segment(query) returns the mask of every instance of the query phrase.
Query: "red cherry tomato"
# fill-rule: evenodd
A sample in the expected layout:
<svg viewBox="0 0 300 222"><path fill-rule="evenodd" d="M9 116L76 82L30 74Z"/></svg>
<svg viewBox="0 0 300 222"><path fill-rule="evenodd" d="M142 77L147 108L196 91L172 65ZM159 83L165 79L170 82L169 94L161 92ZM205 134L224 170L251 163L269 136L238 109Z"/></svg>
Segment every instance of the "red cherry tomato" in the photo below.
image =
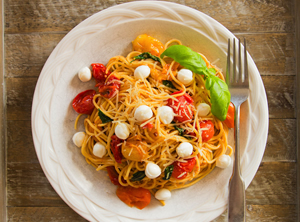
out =
<svg viewBox="0 0 300 222"><path fill-rule="evenodd" d="M154 126L153 123L150 122L148 123L142 127L142 129L146 129L147 128L151 131Z"/></svg>
<svg viewBox="0 0 300 222"><path fill-rule="evenodd" d="M118 180L119 175L115 169L115 167L113 166L110 166L106 167L109 177L111 181L114 185L118 185L121 186Z"/></svg>
<svg viewBox="0 0 300 222"><path fill-rule="evenodd" d="M116 162L121 163L122 161L122 157L121 146L120 144L124 141L120 139L115 135L114 134L111 138L111 149L113 154L116 161Z"/></svg>
<svg viewBox="0 0 300 222"><path fill-rule="evenodd" d="M96 93L96 91L94 90L86 90L86 91L79 93L74 99L72 103L72 105L74 109L77 113L84 114L91 114L94 108L93 99L93 98Z"/></svg>
<svg viewBox="0 0 300 222"><path fill-rule="evenodd" d="M177 179L185 179L189 172L193 172L192 171L194 167L196 162L195 158L185 160L188 162L179 162L177 161L173 163L174 167L173 171L172 176Z"/></svg>
<svg viewBox="0 0 300 222"><path fill-rule="evenodd" d="M234 128L234 122L235 108L232 102L230 102L228 109L227 115L225 120L224 122L228 127L229 128Z"/></svg>
<svg viewBox="0 0 300 222"><path fill-rule="evenodd" d="M193 117L193 113L194 107L193 102L194 102L192 98L191 98L189 94L185 93L184 95L176 97L176 98L178 101L170 99L168 99L168 101L167 105L171 107L173 110L173 112L178 116L176 116L173 118L179 122L183 122L189 120L191 120ZM171 94L172 95L173 95L181 93L181 91L178 91Z"/></svg>
<svg viewBox="0 0 300 222"><path fill-rule="evenodd" d="M136 188L128 186L126 187L119 186L117 189L116 193L120 200L127 204L127 205L131 207L134 206L138 208L138 209L142 209L146 207L150 203L151 199L151 194L149 190L142 188Z"/></svg>
<svg viewBox="0 0 300 222"><path fill-rule="evenodd" d="M209 141L212 138L214 134L214 125L212 121L210 120L205 120L200 122L200 128L203 129L201 128L206 128L206 130L203 130L201 136L202 134L202 141L205 142Z"/></svg>
<svg viewBox="0 0 300 222"><path fill-rule="evenodd" d="M106 75L106 68L103 64L99 63L94 63L90 65L92 66L92 72L93 76L97 82L99 82L104 84L104 83L106 79L110 74L110 73L109 71Z"/></svg>
<svg viewBox="0 0 300 222"><path fill-rule="evenodd" d="M104 84L101 82L99 82L96 86L96 87L98 86L99 91L102 96L107 98L111 98L115 96L120 88L120 83L118 78L112 75L110 76L109 76L107 80Z"/></svg>

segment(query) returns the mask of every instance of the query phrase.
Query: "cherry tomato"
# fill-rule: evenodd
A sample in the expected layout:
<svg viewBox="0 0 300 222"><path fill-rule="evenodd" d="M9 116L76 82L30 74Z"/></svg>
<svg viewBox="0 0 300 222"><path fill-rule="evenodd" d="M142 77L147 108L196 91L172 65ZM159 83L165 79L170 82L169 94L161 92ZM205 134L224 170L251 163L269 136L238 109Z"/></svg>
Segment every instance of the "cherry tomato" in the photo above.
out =
<svg viewBox="0 0 300 222"><path fill-rule="evenodd" d="M115 159L117 163L121 163L122 161L122 157L121 146L120 144L124 141L120 139L115 135L114 134L111 138L111 149Z"/></svg>
<svg viewBox="0 0 300 222"><path fill-rule="evenodd" d="M126 144L123 146L122 147L122 154L126 159L134 161L138 161L140 162L144 160L148 157L148 148L147 143L146 143L142 140L141 136L137 135L132 137L131 137L126 140Z"/></svg>
<svg viewBox="0 0 300 222"><path fill-rule="evenodd" d="M112 75L110 76L109 76L107 80L104 84L101 82L100 82L95 86L98 87L100 93L103 97L110 98L114 97L119 89L120 89L120 83L118 78Z"/></svg>
<svg viewBox="0 0 300 222"><path fill-rule="evenodd" d="M104 84L104 83L109 75L110 75L110 73L109 71L106 75L106 68L103 64L99 63L94 63L90 65L92 66L92 72L93 76L97 82L99 82Z"/></svg>
<svg viewBox="0 0 300 222"><path fill-rule="evenodd" d="M119 175L115 169L115 167L113 166L110 166L106 167L109 177L111 181L114 185L118 185L121 186L118 180Z"/></svg>
<svg viewBox="0 0 300 222"><path fill-rule="evenodd" d="M158 56L164 51L164 45L158 40L146 34L144 34L137 36L137 37L132 43L135 51L145 52L149 52L153 55Z"/></svg>
<svg viewBox="0 0 300 222"><path fill-rule="evenodd" d="M185 179L189 172L193 172L192 171L194 167L196 162L195 158L185 160L188 162L179 162L177 161L173 163L174 167L173 171L172 176L177 179Z"/></svg>
<svg viewBox="0 0 300 222"><path fill-rule="evenodd" d="M147 128L151 131L154 126L153 123L150 122L148 123L142 127L142 129L146 129Z"/></svg>
<svg viewBox="0 0 300 222"><path fill-rule="evenodd" d="M193 103L194 102L192 98L191 98L189 94L185 93L184 95L176 97L176 98L178 101L170 99L168 99L168 101L167 105L171 107L173 110L173 112L178 116L176 116L173 118L179 122L183 122L189 120L191 120L193 117L193 110L195 109ZM178 91L171 94L172 95L173 95L181 93L181 91Z"/></svg>
<svg viewBox="0 0 300 222"><path fill-rule="evenodd" d="M205 120L200 122L200 128L203 129L201 128L205 128L208 130L203 130L201 136L202 134L202 141L205 142L209 141L213 136L214 134L214 125L212 121L210 120Z"/></svg>
<svg viewBox="0 0 300 222"><path fill-rule="evenodd" d="M225 120L224 122L228 127L229 128L234 128L234 122L235 108L232 102L230 102L228 109L227 115Z"/></svg>
<svg viewBox="0 0 300 222"><path fill-rule="evenodd" d="M126 204L131 207L135 206L136 207L139 209L142 209L146 207L150 203L151 199L151 194L149 190L142 188L136 188L128 186L126 187L119 186L117 189L116 193L120 200L122 201Z"/></svg>
<svg viewBox="0 0 300 222"><path fill-rule="evenodd" d="M72 103L73 108L77 113L84 114L91 114L94 108L93 99L93 98L96 93L96 91L94 90L86 90L86 91L79 93L74 99Z"/></svg>

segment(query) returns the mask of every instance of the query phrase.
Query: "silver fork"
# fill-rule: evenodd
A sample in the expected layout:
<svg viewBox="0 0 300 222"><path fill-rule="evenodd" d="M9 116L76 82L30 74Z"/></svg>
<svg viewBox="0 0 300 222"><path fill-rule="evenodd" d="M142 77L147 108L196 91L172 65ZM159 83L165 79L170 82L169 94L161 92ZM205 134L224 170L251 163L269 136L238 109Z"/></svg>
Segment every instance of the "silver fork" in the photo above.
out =
<svg viewBox="0 0 300 222"><path fill-rule="evenodd" d="M236 61L236 48L235 39L233 39L233 70L230 69L230 56L231 58L230 49L230 38L228 41L227 70L226 75L226 83L228 84L229 90L231 94L231 101L235 107L235 122L234 120L235 130L234 134L235 136L235 158L232 178L230 182L229 189L228 217L228 222L239 222L246 221L245 212L245 187L243 179L240 172L240 143L239 139L240 123L240 105L246 101L248 97L249 91L249 87L248 66L247 59L246 42L244 39L244 50L243 69L242 71L241 44L239 39L238 42L238 67Z"/></svg>

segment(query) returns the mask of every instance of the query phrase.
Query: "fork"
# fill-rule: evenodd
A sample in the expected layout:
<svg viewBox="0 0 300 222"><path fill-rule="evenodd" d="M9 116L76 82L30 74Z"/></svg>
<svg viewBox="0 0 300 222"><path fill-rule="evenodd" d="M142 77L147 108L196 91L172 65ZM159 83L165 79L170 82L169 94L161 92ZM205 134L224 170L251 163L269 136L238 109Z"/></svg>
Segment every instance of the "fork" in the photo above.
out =
<svg viewBox="0 0 300 222"><path fill-rule="evenodd" d="M228 217L228 222L239 222L246 221L245 212L245 187L243 179L240 172L240 143L239 139L240 123L240 105L246 101L248 97L249 91L249 86L248 67L246 45L246 41L244 38L244 48L243 67L242 71L241 44L239 39L238 42L238 65L236 62L236 48L235 39L233 39L233 67L231 72L230 65L230 59L231 55L230 50L230 44L231 40L229 38L228 40L227 70L226 73L226 82L229 88L231 95L231 101L235 107L234 136L235 134L235 158L232 178L230 182L229 189Z"/></svg>

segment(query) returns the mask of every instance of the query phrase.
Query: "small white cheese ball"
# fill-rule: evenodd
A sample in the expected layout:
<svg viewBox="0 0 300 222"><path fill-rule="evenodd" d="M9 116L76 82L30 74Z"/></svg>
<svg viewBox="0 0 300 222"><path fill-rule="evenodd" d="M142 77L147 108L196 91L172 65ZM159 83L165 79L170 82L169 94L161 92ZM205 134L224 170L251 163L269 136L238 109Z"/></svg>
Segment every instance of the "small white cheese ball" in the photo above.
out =
<svg viewBox="0 0 300 222"><path fill-rule="evenodd" d="M134 77L137 79L146 79L150 74L150 68L146 65L142 65L138 67L137 67L134 72Z"/></svg>
<svg viewBox="0 0 300 222"><path fill-rule="evenodd" d="M91 70L87 67L82 68L78 73L78 75L79 79L83 82L86 82L90 80L91 80L92 76Z"/></svg>
<svg viewBox="0 0 300 222"><path fill-rule="evenodd" d="M161 120L164 124L169 124L173 121L175 113L174 115L174 113L172 108L168 106L162 106L157 109L159 116Z"/></svg>
<svg viewBox="0 0 300 222"><path fill-rule="evenodd" d="M164 188L160 189L155 193L155 198L159 200L163 200L163 201L167 200L171 198L171 193L168 189Z"/></svg>
<svg viewBox="0 0 300 222"><path fill-rule="evenodd" d="M207 116L211 110L211 107L206 103L201 103L197 106L197 110L198 116Z"/></svg>
<svg viewBox="0 0 300 222"><path fill-rule="evenodd" d="M187 142L185 142L181 143L176 149L176 153L177 151L178 156L183 158L187 157L191 155L193 151L193 147L191 143Z"/></svg>
<svg viewBox="0 0 300 222"><path fill-rule="evenodd" d="M161 173L161 168L156 164L152 162L149 162L146 167L145 173L148 178L153 179L158 177Z"/></svg>
<svg viewBox="0 0 300 222"><path fill-rule="evenodd" d="M193 79L193 75L192 71L191 71L187 69L180 69L182 70L178 71L177 75L177 79L184 84L189 84Z"/></svg>
<svg viewBox="0 0 300 222"><path fill-rule="evenodd" d="M74 144L78 147L81 147L83 143L85 136L85 132L78 132L76 133L75 133L72 139Z"/></svg>
<svg viewBox="0 0 300 222"><path fill-rule="evenodd" d="M142 122L149 119L153 116L153 113L150 107L146 105L142 105L140 106L135 110L134 117L136 120Z"/></svg>
<svg viewBox="0 0 300 222"><path fill-rule="evenodd" d="M124 123L119 123L115 128L115 133L117 137L123 140L127 139L129 137L130 133L130 132L127 125Z"/></svg>
<svg viewBox="0 0 300 222"><path fill-rule="evenodd" d="M93 150L93 154L98 157L102 158L106 153L106 149L104 145L99 142L98 142L94 145Z"/></svg>
<svg viewBox="0 0 300 222"><path fill-rule="evenodd" d="M231 163L231 159L229 155L224 154L222 155L218 158L216 162L216 166L222 168L227 168Z"/></svg>

